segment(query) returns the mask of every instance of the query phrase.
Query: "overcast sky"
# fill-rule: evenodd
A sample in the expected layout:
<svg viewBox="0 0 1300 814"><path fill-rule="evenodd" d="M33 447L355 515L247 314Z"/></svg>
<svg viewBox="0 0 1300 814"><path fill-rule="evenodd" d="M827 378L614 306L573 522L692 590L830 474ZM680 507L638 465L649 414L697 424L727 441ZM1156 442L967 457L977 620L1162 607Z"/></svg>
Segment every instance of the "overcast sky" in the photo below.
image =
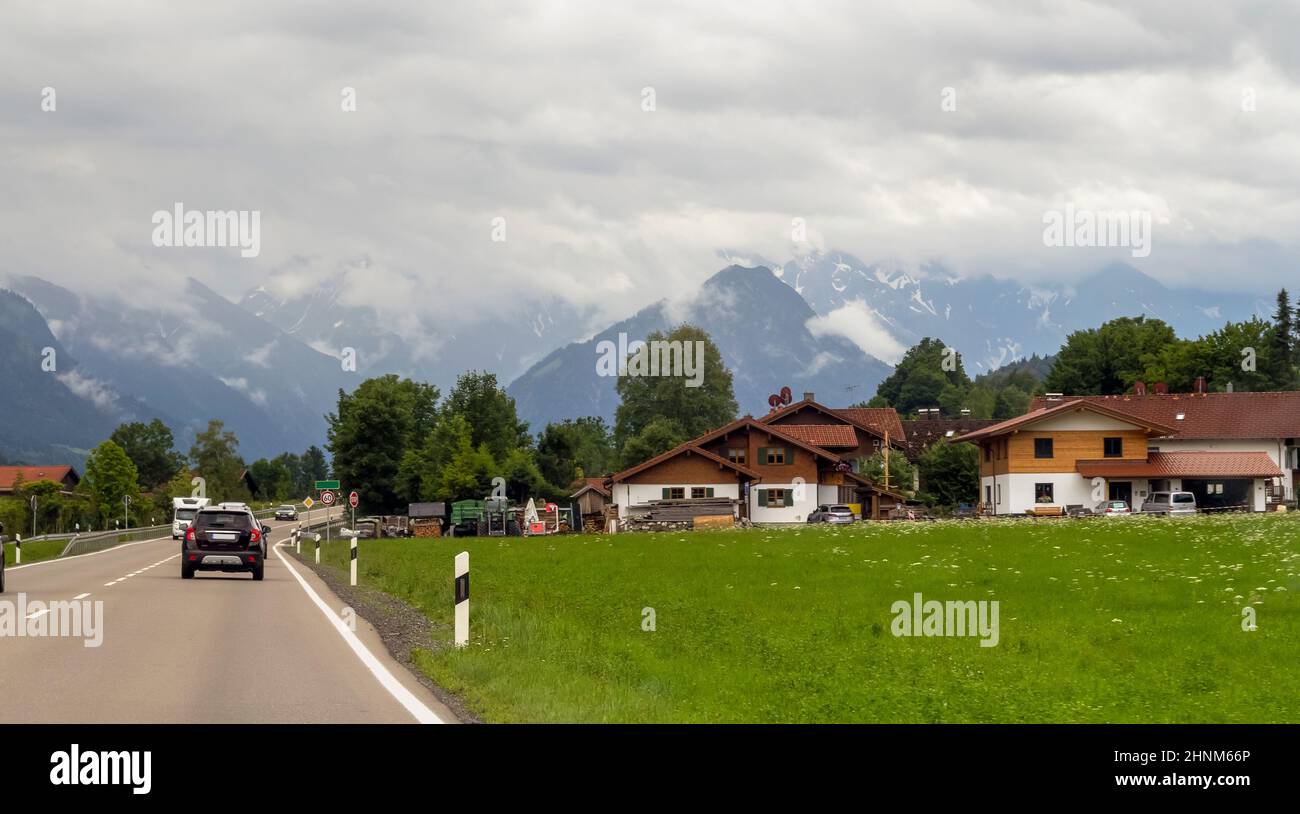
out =
<svg viewBox="0 0 1300 814"><path fill-rule="evenodd" d="M1299 290L1300 197L1300 13L1295 2L1211 3L916 2L456 2L322 3L10 2L0 12L0 272L30 273L92 291L113 289L165 303L188 274L235 298L259 282L285 292L346 267L369 266L348 299L409 308L413 300L454 322L502 293L550 291L621 317L660 297L686 292L721 267L720 248L780 260L817 246L908 265L937 260L960 274L992 273L1028 281L1070 278L1120 258L1169 284L1271 291L1284 282ZM189 208L261 210L261 255L246 260L233 249L178 250L153 247L151 215L180 201ZM1064 207L1149 210L1154 219L1151 255L1043 247L1043 211ZM791 244L792 219L807 223L807 244ZM356 88L357 111L340 110L344 87ZM506 242L491 241L495 217L505 217ZM56 90L56 111L41 111L45 87ZM654 89L655 110L642 109L646 87Z"/></svg>

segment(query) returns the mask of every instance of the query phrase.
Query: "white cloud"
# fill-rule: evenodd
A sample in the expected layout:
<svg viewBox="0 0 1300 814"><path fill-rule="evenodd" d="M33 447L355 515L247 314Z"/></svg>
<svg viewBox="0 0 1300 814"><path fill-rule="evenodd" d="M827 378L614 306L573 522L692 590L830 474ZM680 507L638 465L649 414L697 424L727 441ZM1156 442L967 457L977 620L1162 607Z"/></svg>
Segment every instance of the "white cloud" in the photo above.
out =
<svg viewBox="0 0 1300 814"><path fill-rule="evenodd" d="M862 299L854 299L847 302L842 306L826 314L810 318L805 325L814 337L840 336L857 345L863 352L889 363L896 365L908 348L892 336L870 308Z"/></svg>
<svg viewBox="0 0 1300 814"><path fill-rule="evenodd" d="M75 395L92 403L101 410L109 411L116 408L118 401L118 395L109 385L91 376L83 374L76 370L56 373L56 378L68 388Z"/></svg>
<svg viewBox="0 0 1300 814"><path fill-rule="evenodd" d="M778 260L791 256L791 218L806 220L808 245L842 249L864 259L939 260L954 270L1044 281L1082 274L1081 259L1042 247L1042 212L1076 196L1101 209L1142 201L1166 216L1140 269L1166 282L1269 291L1286 281L1300 261L1300 58L1290 42L1300 11L1281 2L1222 6L1187 14L1182 3L866 4L828 0L793 24L788 3L667 0L650 6L589 2L473 6L403 2L328 10L292 5L271 12L251 0L181 8L156 0L112 8L83 0L57 18L10 5L0 20L0 169L7 193L0 202L0 235L9 265L86 292L128 291L136 303L167 307L183 298L182 280L191 275L233 299L257 284L286 299L366 257L369 271L349 276L342 301L375 307L411 338L425 332L412 310L450 332L491 312L503 300L553 295L617 318L697 284L719 268L719 246ZM242 261L235 250L154 248L149 240L151 212L180 201L193 208L260 209L262 256ZM48 85L58 90L58 112L40 114L38 90ZM358 112L341 113L339 90L356 87ZM641 111L641 87L656 88L657 110ZM491 221L506 218L507 242L491 242ZM956 88L957 110L941 110L943 88ZM1240 109L1246 87L1257 95L1255 112Z"/></svg>
<svg viewBox="0 0 1300 814"><path fill-rule="evenodd" d="M244 377L218 377L223 383L242 394L255 404L262 406L266 406L267 402L267 398L265 393L250 386L248 380Z"/></svg>

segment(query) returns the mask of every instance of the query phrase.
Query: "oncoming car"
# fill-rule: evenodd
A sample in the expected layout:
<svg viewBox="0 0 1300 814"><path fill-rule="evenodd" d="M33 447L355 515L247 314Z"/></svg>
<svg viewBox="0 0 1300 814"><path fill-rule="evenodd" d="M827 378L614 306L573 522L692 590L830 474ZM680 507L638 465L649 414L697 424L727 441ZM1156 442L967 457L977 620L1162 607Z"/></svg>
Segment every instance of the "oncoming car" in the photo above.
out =
<svg viewBox="0 0 1300 814"><path fill-rule="evenodd" d="M189 580L198 571L249 572L257 582L263 579L269 527L259 523L248 509L218 507L200 509L187 528L182 552L181 577Z"/></svg>
<svg viewBox="0 0 1300 814"><path fill-rule="evenodd" d="M282 520L296 520L297 516L296 507L287 504L279 506L276 510L274 516L277 521Z"/></svg>

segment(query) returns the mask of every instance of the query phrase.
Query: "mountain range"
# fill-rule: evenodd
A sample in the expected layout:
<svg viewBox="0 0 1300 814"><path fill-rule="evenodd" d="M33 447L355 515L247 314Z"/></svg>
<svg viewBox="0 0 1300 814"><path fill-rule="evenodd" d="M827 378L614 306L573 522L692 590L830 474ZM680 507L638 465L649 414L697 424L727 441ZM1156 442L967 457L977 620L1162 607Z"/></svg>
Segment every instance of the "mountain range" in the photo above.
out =
<svg viewBox="0 0 1300 814"><path fill-rule="evenodd" d="M727 266L687 297L653 303L593 334L588 330L591 315L561 300L503 303L455 331L443 329L413 302L400 326L374 309L346 304L347 287L364 283L364 267L345 271L297 297L277 297L261 285L234 303L199 282L188 280L183 308L163 311L130 305L127 296L92 298L32 276L10 276L0 296L0 454L11 461L78 462L121 421L160 418L172 428L183 451L210 418L220 418L241 440L240 452L249 460L322 443L339 388L350 390L365 377L394 372L450 388L459 372L475 369L495 371L535 432L549 421L595 414L612 421L618 402L615 380L598 374L597 343L626 335L629 342L688 321L708 331L734 375L734 389L741 413L763 413L770 395L785 386L840 406L867 400L906 348L928 335L959 349L972 376L1034 353L1053 354L1071 331L1095 327L1114 317L1144 314L1166 320L1183 336L1200 336L1230 321L1270 315L1272 302L1257 296L1170 288L1126 265L1106 266L1079 283L1029 286L988 276L961 278L934 264L911 270L862 262L843 252L814 252L780 263ZM56 354L56 371L41 369L46 347ZM355 369L346 369L346 348L355 350Z"/></svg>

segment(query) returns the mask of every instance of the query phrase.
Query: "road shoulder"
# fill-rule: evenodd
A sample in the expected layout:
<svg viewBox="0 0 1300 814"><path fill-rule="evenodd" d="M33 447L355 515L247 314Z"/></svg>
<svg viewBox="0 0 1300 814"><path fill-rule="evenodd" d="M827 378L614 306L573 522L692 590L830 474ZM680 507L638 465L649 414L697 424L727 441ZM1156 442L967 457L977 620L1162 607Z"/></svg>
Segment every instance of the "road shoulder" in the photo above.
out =
<svg viewBox="0 0 1300 814"><path fill-rule="evenodd" d="M336 613L350 607L356 615L356 635L405 687L427 704L438 716L451 723L481 723L479 719L466 709L460 699L438 686L415 665L411 653L417 649L435 650L439 647L438 638L434 635L438 628L425 614L397 598L378 590L351 586L340 572L327 566L317 565L306 555L297 553L286 543L281 550L307 582Z"/></svg>

